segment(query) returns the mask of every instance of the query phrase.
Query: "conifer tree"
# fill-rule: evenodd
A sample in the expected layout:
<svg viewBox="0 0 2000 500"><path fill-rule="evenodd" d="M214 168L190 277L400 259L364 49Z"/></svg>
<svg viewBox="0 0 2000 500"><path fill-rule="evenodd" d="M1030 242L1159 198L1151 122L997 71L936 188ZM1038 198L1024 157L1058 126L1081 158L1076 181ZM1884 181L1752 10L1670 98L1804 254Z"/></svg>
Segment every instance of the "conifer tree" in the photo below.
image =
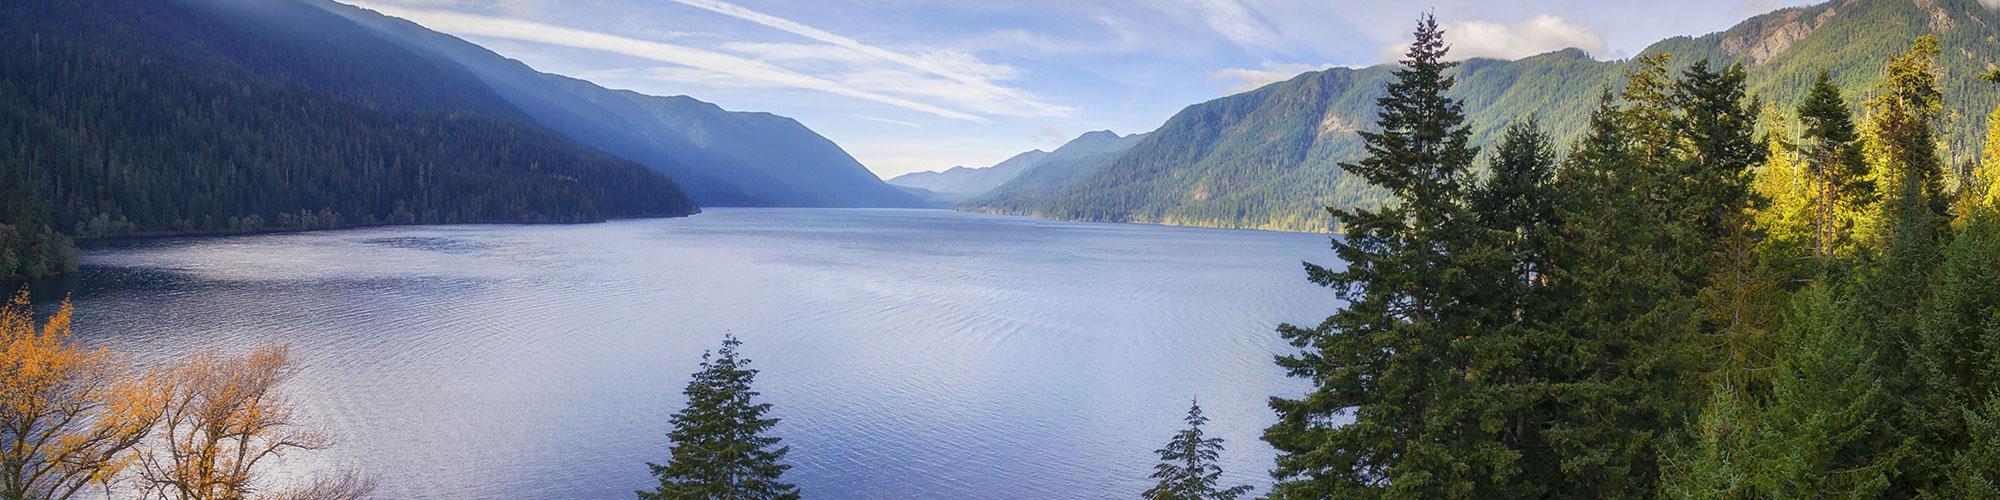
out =
<svg viewBox="0 0 2000 500"><path fill-rule="evenodd" d="M1622 108L1607 97L1591 118L1583 139L1559 169L1562 234L1550 287L1568 298L1555 321L1576 343L1574 348L1551 354L1569 358L1553 397L1558 413L1546 432L1552 449L1563 461L1557 496L1605 498L1651 497L1657 495L1664 445L1695 417L1705 389L1699 382L1699 313L1694 296L1706 274L1698 274L1706 260L1682 245L1697 230L1677 215L1675 196L1690 192L1674 174L1684 140L1656 121L1674 116L1664 56L1647 56L1629 72Z"/></svg>
<svg viewBox="0 0 2000 500"><path fill-rule="evenodd" d="M1868 345L1854 341L1858 335L1851 300L1833 280L1822 279L1803 291L1788 319L1767 409L1761 415L1756 449L1762 465L1756 483L1766 494L1779 498L1875 498L1887 491L1902 445L1889 423L1891 393L1871 359Z"/></svg>
<svg viewBox="0 0 2000 500"><path fill-rule="evenodd" d="M2000 213L1988 207L1973 207L1945 252L1920 324L1920 348L1929 362L1922 364L1926 392L1934 393L1929 399L1949 406L1928 408L1941 423L1957 419L1963 421L1945 429L1963 434L1943 436L1940 441L1951 446L1946 484L1950 496L1962 498L1991 498L2000 484L2000 446Z"/></svg>
<svg viewBox="0 0 2000 500"><path fill-rule="evenodd" d="M1946 339L1924 338L1917 312L1923 309L1950 225L1950 203L1942 189L1944 170L1932 126L1942 106L1933 64L1939 50L1935 36L1919 37L1908 52L1889 61L1875 97L1870 100L1868 153L1882 194L1873 238L1879 248L1869 263L1859 291L1858 320L1864 324L1862 339L1872 354L1875 367L1886 375L1887 390L1899 395L1894 426L1916 443L1889 494L1898 495L1936 489L1941 483L1943 470L1935 465L1950 462L1950 449L1963 441L1962 419L1943 410L1956 406L1935 374L1960 364L1961 353L1950 352Z"/></svg>
<svg viewBox="0 0 2000 500"><path fill-rule="evenodd" d="M1345 237L1332 240L1333 249L1346 266L1338 270L1307 264L1309 280L1332 289L1348 305L1316 327L1280 326L1280 333L1302 352L1277 359L1291 376L1312 380L1315 386L1301 399L1272 398L1279 419L1264 436L1278 451L1274 496L1310 498L1373 496L1454 497L1511 496L1519 453L1500 442L1503 403L1484 373L1470 368L1478 345L1491 334L1493 307L1456 294L1488 294L1502 259L1493 249L1491 232L1481 230L1469 212L1470 167L1476 155L1461 105L1445 95L1453 84L1442 31L1432 17L1422 17L1401 69L1379 100L1378 131L1361 133L1367 152L1365 159L1341 167L1389 193L1397 201L1382 209L1329 210L1345 230ZM1334 425L1334 421L1352 415L1352 425Z"/></svg>
<svg viewBox="0 0 2000 500"><path fill-rule="evenodd" d="M1206 437L1201 428L1208 420L1201 412L1198 402L1192 402L1185 419L1189 427L1177 433L1164 447L1154 451L1161 459L1151 477L1159 482L1153 488L1143 493L1143 498L1151 500L1233 500L1251 491L1253 487L1245 485L1222 488L1220 481L1222 470L1216 463L1223 448L1223 439Z"/></svg>
<svg viewBox="0 0 2000 500"><path fill-rule="evenodd" d="M782 481L782 473L791 467L782 462L790 447L779 446L780 438L765 435L779 420L765 417L772 405L753 401L759 394L752 386L757 370L748 368L749 360L738 357L737 349L742 343L732 335L726 337L719 352L704 353L701 367L684 390L688 404L671 418L675 429L668 434L672 442L671 457L666 465L647 464L660 483L655 490L637 492L641 499L797 499L800 493L795 486Z"/></svg>
<svg viewBox="0 0 2000 500"><path fill-rule="evenodd" d="M1797 113L1804 127L1802 141L1802 157L1811 191L1813 247L1815 257L1824 260L1846 241L1849 229L1842 218L1864 207L1874 195L1874 189L1862 151L1862 145L1848 108L1838 88L1832 84L1829 73L1822 71L1817 76L1804 101L1798 106Z"/></svg>

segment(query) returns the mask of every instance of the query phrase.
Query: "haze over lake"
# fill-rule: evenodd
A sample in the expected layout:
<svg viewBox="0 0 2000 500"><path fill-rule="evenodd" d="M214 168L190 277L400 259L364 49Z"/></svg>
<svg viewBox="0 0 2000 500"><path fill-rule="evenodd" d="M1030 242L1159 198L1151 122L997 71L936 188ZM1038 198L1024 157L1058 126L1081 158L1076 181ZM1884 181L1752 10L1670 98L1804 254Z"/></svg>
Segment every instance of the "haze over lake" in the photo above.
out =
<svg viewBox="0 0 2000 500"><path fill-rule="evenodd" d="M1301 393L1306 384L1286 378L1270 358L1291 350L1272 329L1280 322L1315 323L1338 306L1331 294L1304 281L1300 260L1330 261L1325 235L1061 222L925 210L710 209L695 217L556 226L426 226L219 238L138 241L90 250L73 285L79 338L153 361L173 360L204 349L244 350L265 342L289 343L304 369L287 387L310 418L338 436L338 447L290 464L304 470L347 465L376 479L385 498L624 498L655 483L643 464L666 461L668 421L701 354L730 332L743 339L764 401L772 403L793 469L786 474L811 498L1095 498L1132 496L1147 488L1155 450L1180 428L1189 397L1200 397L1212 435L1229 440L1223 463L1231 483L1267 484L1272 451L1256 438L1272 420L1266 398Z"/></svg>

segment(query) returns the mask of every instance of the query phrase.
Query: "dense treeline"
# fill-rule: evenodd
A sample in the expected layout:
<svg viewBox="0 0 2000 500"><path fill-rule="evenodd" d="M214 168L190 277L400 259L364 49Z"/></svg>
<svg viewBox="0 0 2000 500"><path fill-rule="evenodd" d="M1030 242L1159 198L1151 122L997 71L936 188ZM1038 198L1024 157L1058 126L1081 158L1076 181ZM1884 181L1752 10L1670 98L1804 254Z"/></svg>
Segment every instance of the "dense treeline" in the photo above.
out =
<svg viewBox="0 0 2000 500"><path fill-rule="evenodd" d="M136 234L311 229L387 223L506 222L577 222L629 216L684 215L696 210L670 179L632 163L589 150L529 123L464 72L437 65L385 41L362 44L358 26L309 6L287 2L208 2L95 0L67 2L8 2L0 13L0 96L0 185L8 194L0 206L0 265L0 275L42 276L74 264L66 237L92 238Z"/></svg>
<svg viewBox="0 0 2000 500"><path fill-rule="evenodd" d="M2000 206L1993 187L2000 157L1990 146L1978 169L1950 169L1939 144L1944 97L1937 74L1938 38L1925 36L1887 62L1865 93L1820 75L1798 101L1767 104L1750 95L1742 67L1694 63L1676 71L1665 52L1638 58L1616 93L1603 96L1580 138L1560 157L1551 136L1531 119L1511 124L1476 175L1477 152L1463 105L1448 94L1453 84L1442 33L1428 16L1379 105L1379 131L1362 133L1369 155L1343 168L1390 194L1395 202L1378 209L1331 209L1348 233L1332 245L1344 267L1307 266L1310 281L1333 289L1348 305L1321 324L1279 329L1301 351L1278 359L1281 367L1316 386L1302 397L1271 399L1280 419L1264 436L1279 452L1274 497L1301 498L1991 497L2000 493L2000 256ZM1870 95L1857 116L1843 93Z"/></svg>

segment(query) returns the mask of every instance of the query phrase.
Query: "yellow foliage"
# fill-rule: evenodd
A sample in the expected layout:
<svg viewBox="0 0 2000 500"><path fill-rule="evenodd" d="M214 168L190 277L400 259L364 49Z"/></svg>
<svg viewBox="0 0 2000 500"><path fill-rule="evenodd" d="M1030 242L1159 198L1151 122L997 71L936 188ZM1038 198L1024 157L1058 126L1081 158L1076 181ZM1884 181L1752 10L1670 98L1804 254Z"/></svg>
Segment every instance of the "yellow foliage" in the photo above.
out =
<svg viewBox="0 0 2000 500"><path fill-rule="evenodd" d="M141 454L141 481L151 497L191 500L236 500L263 489L256 485L258 466L263 460L286 452L327 448L332 442L329 435L297 423L293 404L275 389L297 372L285 347L268 346L241 357L225 358L212 351L196 356L166 374L169 397L161 414L156 443ZM359 498L368 494L368 483L352 475L335 480L315 482L300 491L271 493L276 497L334 499Z"/></svg>
<svg viewBox="0 0 2000 500"><path fill-rule="evenodd" d="M9 498L69 498L86 486L107 484L136 461L135 449L157 421L164 394L156 376L128 376L126 368L103 349L86 349L69 341L73 308L66 302L42 325L36 326L25 290L0 309L0 429L0 495Z"/></svg>

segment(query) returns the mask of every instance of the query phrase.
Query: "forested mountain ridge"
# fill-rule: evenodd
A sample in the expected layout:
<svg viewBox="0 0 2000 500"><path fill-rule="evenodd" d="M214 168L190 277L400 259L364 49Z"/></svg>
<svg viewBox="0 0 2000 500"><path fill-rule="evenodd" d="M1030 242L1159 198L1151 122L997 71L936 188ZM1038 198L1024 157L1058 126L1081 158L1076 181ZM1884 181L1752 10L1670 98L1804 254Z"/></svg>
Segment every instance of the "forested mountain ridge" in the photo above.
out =
<svg viewBox="0 0 2000 500"><path fill-rule="evenodd" d="M697 202L712 206L910 207L924 205L923 201L882 181L837 145L791 118L760 112L735 112L686 96L653 96L631 91L609 89L587 81L542 72L467 41L367 9L321 0L310 0L320 7L381 32L384 36L436 60L462 66L539 123L577 141L641 163L675 178Z"/></svg>
<svg viewBox="0 0 2000 500"><path fill-rule="evenodd" d="M1052 153L1037 149L1020 153L993 165L985 167L956 166L942 171L911 172L887 180L893 185L921 189L953 196L966 197L981 195L1013 179L1052 154Z"/></svg>
<svg viewBox="0 0 2000 500"><path fill-rule="evenodd" d="M1003 184L978 195L959 205L968 210L993 210L987 205L1004 203L1025 204L1045 196L1097 171L1121 153L1131 148L1144 138L1145 134L1121 135L1105 130L1086 133L1065 144Z"/></svg>
<svg viewBox="0 0 2000 500"><path fill-rule="evenodd" d="M1382 193L1352 178L1337 165L1360 156L1359 137L1389 76L1389 65L1357 69L1332 68L1185 108L1137 145L1096 172L1048 195L1032 197L999 197L970 208L1053 218L1290 230L1328 230L1324 207L1368 206L1382 202ZM1671 53L1676 69L1698 60L1745 64L1751 93L1780 109L1792 107L1814 74L1826 69L1842 87L1863 88L1879 76L1879 63L1924 34L1938 34L1944 50L1938 60L1948 122L1941 131L1953 165L1963 165L1979 150L1984 117L1997 101L1990 93L1967 91L1983 85L1976 77L2000 58L2000 14L1974 0L1839 0L1825 4L1785 9L1751 18L1728 30L1699 37L1676 37L1656 43L1641 54ZM1450 70L1459 83L1450 94L1464 104L1478 144L1490 144L1509 123L1533 116L1564 145L1578 138L1589 110L1603 93L1616 91L1631 60L1598 61L1572 48L1513 61L1472 59ZM1852 108L1868 97L1857 93L1847 97Z"/></svg>
<svg viewBox="0 0 2000 500"><path fill-rule="evenodd" d="M62 232L84 238L138 234L304 229L401 222L565 222L622 217L687 215L698 210L671 179L631 162L588 148L536 125L462 68L440 65L322 9L292 1L77 0L57 2L8 2L0 7L0 104L0 239L0 275L39 275L62 270Z"/></svg>

